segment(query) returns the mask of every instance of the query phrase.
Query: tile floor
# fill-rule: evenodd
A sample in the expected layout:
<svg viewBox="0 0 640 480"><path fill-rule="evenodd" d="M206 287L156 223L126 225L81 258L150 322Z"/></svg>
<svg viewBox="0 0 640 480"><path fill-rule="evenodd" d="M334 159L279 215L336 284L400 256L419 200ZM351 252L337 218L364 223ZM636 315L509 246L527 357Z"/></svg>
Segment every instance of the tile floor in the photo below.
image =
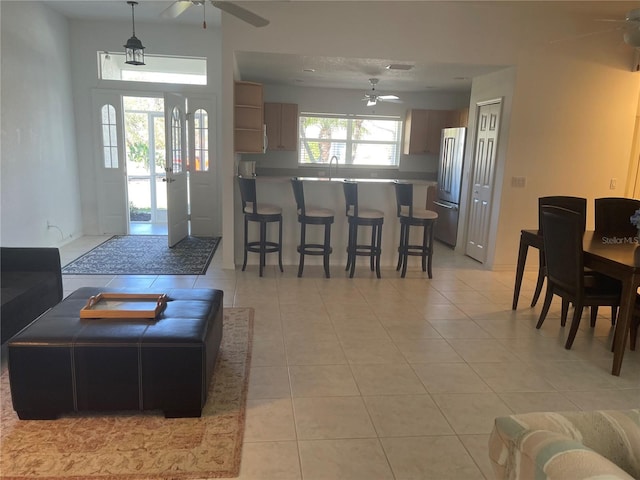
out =
<svg viewBox="0 0 640 480"><path fill-rule="evenodd" d="M434 260L434 278L430 281L415 265L402 280L392 268L384 271L380 281L359 261L355 279L347 279L339 266L332 267L332 279L323 278L320 267L306 267L304 279L297 279L295 266L286 266L284 275L269 266L263 279L257 276L257 267L248 267L246 272L221 270L219 251L204 276L64 276L65 295L80 286L203 287L223 289L226 306L250 306L255 308L255 332L244 447L240 479L262 480L493 479L487 456L487 440L495 416L533 411L640 407L640 351L626 353L620 378L610 375L612 356L609 349L612 333L608 309L604 308L594 330L584 320L571 352L563 348L566 330L559 326L559 301L555 301L542 330L534 329L540 306L528 308L537 272L526 272L518 311L511 311L514 272L483 271L477 263L437 244ZM100 237L83 237L61 249L63 266L104 239Z"/></svg>

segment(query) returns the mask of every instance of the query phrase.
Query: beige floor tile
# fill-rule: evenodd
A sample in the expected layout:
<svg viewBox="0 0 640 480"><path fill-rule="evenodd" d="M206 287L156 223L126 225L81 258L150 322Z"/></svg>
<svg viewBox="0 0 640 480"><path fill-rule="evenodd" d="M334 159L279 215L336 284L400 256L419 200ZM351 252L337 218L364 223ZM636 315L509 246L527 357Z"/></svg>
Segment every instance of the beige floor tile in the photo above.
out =
<svg viewBox="0 0 640 480"><path fill-rule="evenodd" d="M371 438L376 437L376 433L361 397L325 397L321 398L293 398L296 427L298 439L303 440L353 438Z"/></svg>
<svg viewBox="0 0 640 480"><path fill-rule="evenodd" d="M295 441L281 442L262 442L254 443L245 441L243 447L240 474L237 480L302 480L298 451L298 446Z"/></svg>
<svg viewBox="0 0 640 480"><path fill-rule="evenodd" d="M459 435L458 437L472 458L483 474L486 480L494 480L495 476L488 454L488 449L489 435Z"/></svg>
<svg viewBox="0 0 640 480"><path fill-rule="evenodd" d="M287 398L291 397L291 390L289 380L289 374L286 366L263 366L265 367L256 366L251 369L249 380L248 398L252 399L271 398Z"/></svg>
<svg viewBox="0 0 640 480"><path fill-rule="evenodd" d="M404 357L393 342L389 339L358 339L352 340L350 337L345 340L343 338L342 345L343 349L349 363L354 364L384 364L401 363L405 361Z"/></svg>
<svg viewBox="0 0 640 480"><path fill-rule="evenodd" d="M439 304L431 303L428 299L424 305L419 309L426 320L465 320L469 318L456 306L452 304Z"/></svg>
<svg viewBox="0 0 640 480"><path fill-rule="evenodd" d="M290 366L289 371L291 382L291 392L294 397L314 397L337 396L345 396L360 395L359 391L350 368L348 365L313 365L311 366Z"/></svg>
<svg viewBox="0 0 640 480"><path fill-rule="evenodd" d="M350 480L393 480L394 478L378 439L346 439L342 440L326 440L300 441L299 446L303 477L306 480L335 480L339 479Z"/></svg>
<svg viewBox="0 0 640 480"><path fill-rule="evenodd" d="M380 322L374 318L372 319L352 320L346 321L343 319L333 319L332 322L336 333L341 341L351 341L365 339L365 340L376 339L390 339L385 329Z"/></svg>
<svg viewBox="0 0 640 480"><path fill-rule="evenodd" d="M448 339L448 341L455 350L465 361L470 363L481 362L513 362L517 361L516 356L503 346L498 340L492 339Z"/></svg>
<svg viewBox="0 0 640 480"><path fill-rule="evenodd" d="M247 402L247 411L244 438L246 442L295 440L296 439L291 398L283 398L281 399L249 399Z"/></svg>
<svg viewBox="0 0 640 480"><path fill-rule="evenodd" d="M471 393L490 392L491 390L487 384L480 378L468 364L462 363L433 363L429 364L420 364L412 365L415 371L429 393Z"/></svg>
<svg viewBox="0 0 640 480"><path fill-rule="evenodd" d="M502 401L516 413L542 412L547 411L560 411L577 410L576 405L572 402L563 394L555 392L507 392L498 394Z"/></svg>
<svg viewBox="0 0 640 480"><path fill-rule="evenodd" d="M302 342L288 341L286 345L286 354L288 365L319 365L346 364L347 361L341 346L339 342L317 341L306 341Z"/></svg>
<svg viewBox="0 0 640 480"><path fill-rule="evenodd" d="M408 362L412 364L417 363L433 363L456 362L464 362L462 358L451 346L445 339L430 339L418 338L411 341L395 341L396 345L405 357Z"/></svg>
<svg viewBox="0 0 640 480"><path fill-rule="evenodd" d="M564 392L563 394L581 410L614 409L625 409L640 408L640 389L624 389L620 390L608 390L580 391Z"/></svg>
<svg viewBox="0 0 640 480"><path fill-rule="evenodd" d="M425 480L481 480L485 478L462 444L456 436L425 436L423 437L397 438L382 438L381 442L388 458L396 480L420 479Z"/></svg>
<svg viewBox="0 0 640 480"><path fill-rule="evenodd" d="M418 322L409 324L405 323L396 325L385 325L388 335L395 341L411 341L417 338L442 338L438 331L433 328L429 322L422 320Z"/></svg>
<svg viewBox="0 0 640 480"><path fill-rule="evenodd" d="M474 339L491 338L490 334L484 330L472 320L468 319L462 320L434 320L432 319L428 321L432 327L444 338L457 338Z"/></svg>
<svg viewBox="0 0 640 480"><path fill-rule="evenodd" d="M281 366L286 365L286 359L284 347L284 342L280 339L268 339L266 340L254 339L252 346L252 356L251 363L252 367L265 366Z"/></svg>
<svg viewBox="0 0 640 480"><path fill-rule="evenodd" d="M550 392L556 389L540 375L529 365L518 362L501 363L471 363L470 366L491 388L494 392Z"/></svg>
<svg viewBox="0 0 640 480"><path fill-rule="evenodd" d="M379 437L401 437L427 435L441 435L454 434L452 429L430 396L424 393L423 395L395 395L365 396L364 400Z"/></svg>
<svg viewBox="0 0 640 480"><path fill-rule="evenodd" d="M511 409L494 393L470 393L466 394L431 394L434 400L445 416L457 434L483 434L490 433L494 423L495 417L512 414Z"/></svg>
<svg viewBox="0 0 640 480"><path fill-rule="evenodd" d="M405 363L400 363L396 364L386 364L360 365L356 364L351 366L357 385L362 395L420 394L426 393L424 386L411 367Z"/></svg>

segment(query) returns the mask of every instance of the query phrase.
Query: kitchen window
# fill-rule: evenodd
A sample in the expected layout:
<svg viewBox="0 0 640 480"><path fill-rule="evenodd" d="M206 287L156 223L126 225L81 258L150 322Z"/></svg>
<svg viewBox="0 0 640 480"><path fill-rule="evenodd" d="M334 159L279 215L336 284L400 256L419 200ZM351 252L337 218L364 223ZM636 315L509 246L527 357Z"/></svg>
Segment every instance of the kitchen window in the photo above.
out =
<svg viewBox="0 0 640 480"><path fill-rule="evenodd" d="M397 117L390 117L359 115L334 115L302 113L299 118L299 149L299 164L303 166L328 165L332 157L336 156L340 165L375 167L398 167L401 145L402 121Z"/></svg>

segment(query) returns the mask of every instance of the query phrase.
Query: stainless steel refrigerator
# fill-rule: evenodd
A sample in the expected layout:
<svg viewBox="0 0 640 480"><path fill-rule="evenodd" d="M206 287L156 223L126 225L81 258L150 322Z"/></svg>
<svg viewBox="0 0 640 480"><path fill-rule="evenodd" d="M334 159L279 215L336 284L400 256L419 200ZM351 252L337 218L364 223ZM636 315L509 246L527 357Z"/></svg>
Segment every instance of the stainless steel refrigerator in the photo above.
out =
<svg viewBox="0 0 640 480"><path fill-rule="evenodd" d="M447 128L442 130L441 143L441 148L439 156L437 196L434 205L439 216L435 228L435 238L455 248L457 236L460 198L466 134L466 128Z"/></svg>

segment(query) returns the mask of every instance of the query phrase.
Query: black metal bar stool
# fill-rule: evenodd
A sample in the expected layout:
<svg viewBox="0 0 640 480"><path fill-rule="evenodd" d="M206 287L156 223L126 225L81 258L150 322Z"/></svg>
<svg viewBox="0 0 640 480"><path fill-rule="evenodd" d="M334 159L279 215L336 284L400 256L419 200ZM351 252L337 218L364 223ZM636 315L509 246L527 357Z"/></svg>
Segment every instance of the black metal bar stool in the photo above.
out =
<svg viewBox="0 0 640 480"><path fill-rule="evenodd" d="M323 260L324 270L326 278L330 278L329 261L329 257L332 252L331 241L331 225L334 221L334 211L325 208L315 207L306 207L304 197L303 181L297 178L292 178L291 181L297 208L298 221L301 225L301 230L300 245L296 248L300 256L298 273L298 277L301 277L304 269L304 259L305 255L323 255ZM306 225L324 225L324 244L306 243Z"/></svg>
<svg viewBox="0 0 640 480"><path fill-rule="evenodd" d="M358 256L366 256L370 257L370 267L371 271L376 271L377 278L381 278L380 269L380 264L382 233L382 227L384 220L384 213L378 210L358 207L358 183L345 181L343 185L346 205L346 214L348 221L349 230L347 252L347 264L345 269L350 271L349 278L354 277L356 258ZM371 239L370 244L358 244L357 238L359 226L371 226Z"/></svg>
<svg viewBox="0 0 640 480"><path fill-rule="evenodd" d="M244 257L242 271L246 268L248 252L260 253L259 276L263 277L263 271L266 261L266 253L278 253L278 259L280 271L283 272L282 259L282 209L278 206L267 204L258 204L256 196L256 184L255 178L250 178L238 177L242 203L242 210L244 214ZM267 224L272 222L278 222L279 237L277 242L267 241L266 235L267 231ZM259 240L249 242L248 237L248 222L259 222Z"/></svg>
<svg viewBox="0 0 640 480"><path fill-rule="evenodd" d="M405 278L408 260L408 256L421 256L422 260L422 272L428 271L429 278L432 278L432 266L433 246L434 226L439 214L430 210L419 208L414 208L413 203L413 184L407 183L396 182L395 187L397 206L397 215L400 221L400 240L398 250L398 261L396 271L402 269L401 277ZM423 227L423 241L421 245L413 245L409 244L410 227L413 226Z"/></svg>

